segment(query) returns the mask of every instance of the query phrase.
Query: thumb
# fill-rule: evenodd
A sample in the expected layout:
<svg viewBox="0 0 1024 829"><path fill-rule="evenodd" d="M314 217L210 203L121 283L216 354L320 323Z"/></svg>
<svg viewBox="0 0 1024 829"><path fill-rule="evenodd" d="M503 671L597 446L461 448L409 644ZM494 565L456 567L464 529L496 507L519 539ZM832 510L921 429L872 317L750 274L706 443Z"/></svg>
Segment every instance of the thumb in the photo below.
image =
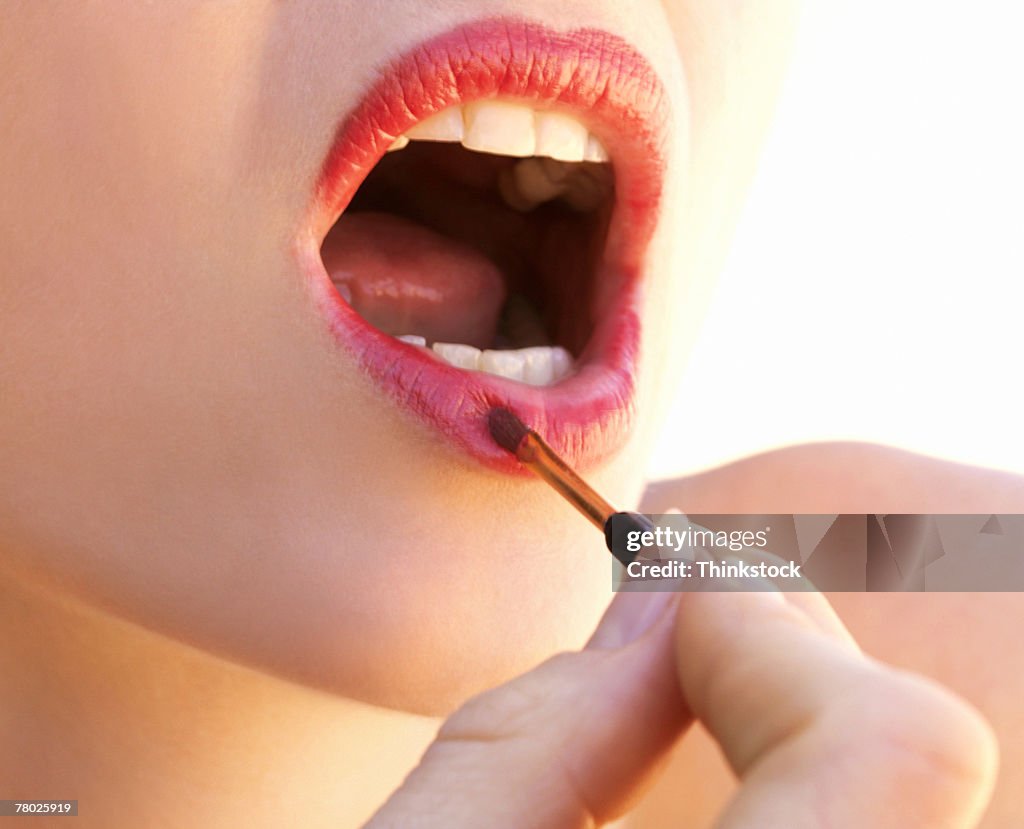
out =
<svg viewBox="0 0 1024 829"><path fill-rule="evenodd" d="M649 781L688 720L679 689L672 653L673 622L677 593L621 593L614 599L586 650L555 656L527 674L469 701L444 723L419 765L370 822L372 829L387 827L446 827L512 826L539 829L598 826L623 814Z"/></svg>

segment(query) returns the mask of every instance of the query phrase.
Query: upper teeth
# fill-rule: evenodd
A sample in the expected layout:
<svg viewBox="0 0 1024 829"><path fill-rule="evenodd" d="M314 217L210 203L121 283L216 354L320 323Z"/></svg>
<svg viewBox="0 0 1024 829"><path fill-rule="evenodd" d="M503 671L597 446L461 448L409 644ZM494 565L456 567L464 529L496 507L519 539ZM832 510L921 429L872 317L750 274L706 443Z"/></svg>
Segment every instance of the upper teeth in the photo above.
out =
<svg viewBox="0 0 1024 829"><path fill-rule="evenodd" d="M389 150L401 150L412 140L458 142L468 149L499 155L518 157L543 156L570 162L606 162L610 158L602 143L581 122L566 114L553 111L536 111L525 105L501 100L486 100L446 109L420 122L395 141Z"/></svg>
<svg viewBox="0 0 1024 829"><path fill-rule="evenodd" d="M431 349L435 355L451 365L462 369L479 371L536 386L546 386L558 382L573 370L573 358L566 349L559 347L539 346L513 350L481 350L467 344L438 342L432 345ZM411 344L426 347L425 339L414 336L403 336L398 339Z"/></svg>
<svg viewBox="0 0 1024 829"><path fill-rule="evenodd" d="M459 107L453 107L442 111L420 122L407 132L405 136L410 139L435 141L462 142L464 134L464 123L462 111Z"/></svg>

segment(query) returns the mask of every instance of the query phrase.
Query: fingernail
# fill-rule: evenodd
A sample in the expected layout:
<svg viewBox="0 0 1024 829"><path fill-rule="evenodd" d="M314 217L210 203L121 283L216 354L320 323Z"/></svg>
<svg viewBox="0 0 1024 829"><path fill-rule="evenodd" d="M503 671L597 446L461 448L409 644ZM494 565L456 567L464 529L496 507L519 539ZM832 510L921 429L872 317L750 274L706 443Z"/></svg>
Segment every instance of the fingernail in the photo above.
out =
<svg viewBox="0 0 1024 829"><path fill-rule="evenodd" d="M775 601L785 603L785 598L779 590L778 585L770 579L755 575L739 578L730 577L721 579L721 587L724 591L735 592L755 593L765 597L765 601ZM723 564L743 564L745 560L739 557L728 557L723 560Z"/></svg>
<svg viewBox="0 0 1024 829"><path fill-rule="evenodd" d="M638 639L655 626L675 604L680 593L673 589L675 583L666 582L659 591L642 592L638 591L619 592L612 601L587 645L586 649L610 649L622 647Z"/></svg>
<svg viewBox="0 0 1024 829"><path fill-rule="evenodd" d="M785 603L785 597L772 582L759 578L754 577L745 579L737 579L727 578L722 580L723 592L740 592L753 594L768 602Z"/></svg>
<svg viewBox="0 0 1024 829"><path fill-rule="evenodd" d="M786 575L774 578L752 574L739 579L740 585L748 585L738 589L750 591L779 592L783 590L790 592L817 592L817 588L804 575ZM747 565L756 568L762 565L778 568L779 572L786 572L786 568L794 563L766 551L747 554L742 552L724 559L724 563Z"/></svg>

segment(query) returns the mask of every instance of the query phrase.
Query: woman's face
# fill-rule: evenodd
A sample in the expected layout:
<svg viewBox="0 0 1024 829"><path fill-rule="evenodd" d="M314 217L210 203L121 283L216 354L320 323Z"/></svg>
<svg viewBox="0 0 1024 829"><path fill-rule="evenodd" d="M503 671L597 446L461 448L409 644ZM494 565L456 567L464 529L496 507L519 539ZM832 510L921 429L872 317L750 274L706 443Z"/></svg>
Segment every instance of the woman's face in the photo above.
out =
<svg viewBox="0 0 1024 829"><path fill-rule="evenodd" d="M775 0L634 0L390 0L386 3L247 0L125 4L15 4L0 13L0 239L4 260L0 298L0 542L4 565L172 637L254 667L379 704L435 712L584 637L607 598L612 571L599 534L542 484L526 476L485 437L487 408L506 404L546 434L615 505L635 503L661 410L671 397L754 162L788 41L792 8ZM491 373L470 373L392 335L473 345L503 355L436 349ZM427 117L440 111L431 140L383 152ZM493 375L523 373L529 384Z"/></svg>

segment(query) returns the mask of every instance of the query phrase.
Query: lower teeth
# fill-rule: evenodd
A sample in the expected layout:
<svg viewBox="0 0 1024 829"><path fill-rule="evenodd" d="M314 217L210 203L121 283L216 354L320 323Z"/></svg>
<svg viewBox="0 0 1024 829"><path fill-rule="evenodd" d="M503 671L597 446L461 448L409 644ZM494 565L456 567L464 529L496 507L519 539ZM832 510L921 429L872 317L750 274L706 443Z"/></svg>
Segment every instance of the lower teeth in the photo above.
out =
<svg viewBox="0 0 1024 829"><path fill-rule="evenodd" d="M448 364L462 369L479 371L534 386L547 386L555 384L571 373L574 363L573 357L565 348L554 346L537 346L514 350L481 350L469 345L456 343L434 343L431 348L433 353ZM426 347L426 339L415 335L403 335L396 339L415 346Z"/></svg>

